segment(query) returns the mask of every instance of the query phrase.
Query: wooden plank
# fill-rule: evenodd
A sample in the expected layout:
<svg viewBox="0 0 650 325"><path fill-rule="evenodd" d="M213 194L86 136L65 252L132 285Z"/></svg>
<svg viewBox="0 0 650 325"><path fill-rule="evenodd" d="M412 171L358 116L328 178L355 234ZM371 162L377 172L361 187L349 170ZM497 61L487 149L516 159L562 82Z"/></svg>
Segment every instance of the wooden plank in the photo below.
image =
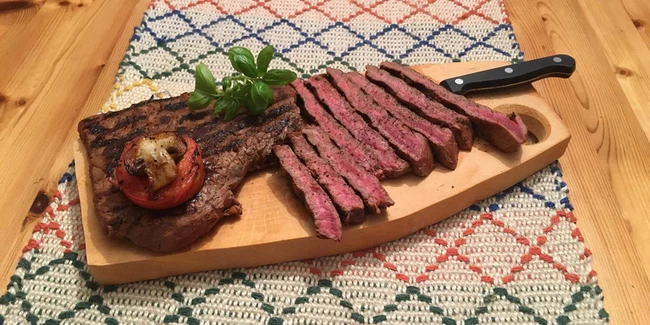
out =
<svg viewBox="0 0 650 325"><path fill-rule="evenodd" d="M650 138L650 86L650 50L628 16L620 0L601 0L598 5L594 6L591 0L579 0L580 5L595 35L601 43L612 70L615 75L647 137Z"/></svg>
<svg viewBox="0 0 650 325"><path fill-rule="evenodd" d="M0 2L0 39L4 42L11 42L15 34L24 29L41 7L37 5L30 5L15 7L11 7Z"/></svg>
<svg viewBox="0 0 650 325"><path fill-rule="evenodd" d="M627 13L633 24L640 34L644 41L647 47L650 48L650 2L643 0L621 0Z"/></svg>
<svg viewBox="0 0 650 325"><path fill-rule="evenodd" d="M3 226L0 232L0 246L5 247L0 258L0 291L4 292L8 280L39 216L27 212L38 191L50 194L55 190L58 179L73 156L69 145L76 136L76 123L83 117L98 112L102 103L108 96L119 62L125 51L134 27L138 25L149 1L126 1L102 0L93 2L79 1L62 4L56 1L45 3L23 30L18 32L10 42L0 41L0 61L4 70L0 77L0 93L6 100L0 104L0 154L5 158L0 163L1 168L14 171L0 176L0 181L5 191L13 196L0 196L0 206L4 207L0 220ZM15 166L30 166L30 168L15 168Z"/></svg>
<svg viewBox="0 0 650 325"><path fill-rule="evenodd" d="M36 6L36 7L42 5L46 0L0 0L0 13L5 12L5 13L13 11L17 11L28 8Z"/></svg>
<svg viewBox="0 0 650 325"><path fill-rule="evenodd" d="M536 87L564 119L571 131L572 139L567 152L560 162L571 191L570 197L575 206L579 225L585 238L586 244L594 253L593 262L606 296L605 307L610 312L612 324L650 324L650 283L648 279L650 259L646 249L650 244L650 229L647 218L650 177L650 145L623 91L611 70L604 50L578 3L571 0L542 0L537 2L506 1L518 39L528 59L560 53L570 54L577 59L577 69L573 77L568 80L547 79L535 83ZM589 6L600 6L603 2L591 2Z"/></svg>

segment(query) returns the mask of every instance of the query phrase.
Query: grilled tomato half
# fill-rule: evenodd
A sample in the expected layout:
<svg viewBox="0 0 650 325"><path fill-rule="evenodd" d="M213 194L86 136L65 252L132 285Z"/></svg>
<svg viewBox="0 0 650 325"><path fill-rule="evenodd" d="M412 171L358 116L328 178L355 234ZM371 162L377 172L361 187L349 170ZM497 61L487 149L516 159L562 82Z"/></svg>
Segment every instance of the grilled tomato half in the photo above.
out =
<svg viewBox="0 0 650 325"><path fill-rule="evenodd" d="M203 185L205 174L204 166L199 146L191 137L181 136L171 132L164 132L151 136L142 136L134 139L126 144L113 175L109 180L114 185L130 200L140 206L150 209L167 209L181 204L189 200L199 192Z"/></svg>

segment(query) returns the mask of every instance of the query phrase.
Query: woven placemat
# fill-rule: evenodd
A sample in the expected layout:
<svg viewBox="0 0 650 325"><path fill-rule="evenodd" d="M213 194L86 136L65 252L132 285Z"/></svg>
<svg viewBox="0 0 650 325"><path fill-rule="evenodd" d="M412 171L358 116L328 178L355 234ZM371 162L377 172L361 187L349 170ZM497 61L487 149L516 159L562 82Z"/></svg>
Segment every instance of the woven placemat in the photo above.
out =
<svg viewBox="0 0 650 325"><path fill-rule="evenodd" d="M84 324L88 323L129 324L183 323L192 324L344 324L367 323L408 324L606 324L609 318L602 306L603 297L591 265L591 253L585 247L568 198L568 188L556 163L551 165L504 192L472 206L457 215L406 238L371 249L338 256L246 269L213 271L117 286L100 286L94 280L87 270L74 163L60 180L55 198L42 222L37 225L5 293L0 299L0 324ZM302 78L323 71L326 65L352 70L389 60L412 64L473 60L518 60L523 59L501 0L237 0L215 1L166 0L153 2L135 31L119 71L113 91L103 110L117 110L152 97L174 96L193 89L193 67L202 60L214 71L232 71L224 51L236 44L257 50L272 43L278 51L273 67L294 69Z"/></svg>

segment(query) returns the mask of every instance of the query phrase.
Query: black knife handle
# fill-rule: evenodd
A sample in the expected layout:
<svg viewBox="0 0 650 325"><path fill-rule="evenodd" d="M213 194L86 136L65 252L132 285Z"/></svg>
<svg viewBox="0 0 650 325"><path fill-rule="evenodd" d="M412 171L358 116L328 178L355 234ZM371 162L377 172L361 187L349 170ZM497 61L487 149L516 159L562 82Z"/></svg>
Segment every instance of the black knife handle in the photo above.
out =
<svg viewBox="0 0 650 325"><path fill-rule="evenodd" d="M557 77L566 78L570 77L575 70L576 63L573 57L567 55L559 54L524 62L487 70L443 80L440 85L457 94L463 94L473 91L511 86L524 83L528 83L540 79L550 77Z"/></svg>

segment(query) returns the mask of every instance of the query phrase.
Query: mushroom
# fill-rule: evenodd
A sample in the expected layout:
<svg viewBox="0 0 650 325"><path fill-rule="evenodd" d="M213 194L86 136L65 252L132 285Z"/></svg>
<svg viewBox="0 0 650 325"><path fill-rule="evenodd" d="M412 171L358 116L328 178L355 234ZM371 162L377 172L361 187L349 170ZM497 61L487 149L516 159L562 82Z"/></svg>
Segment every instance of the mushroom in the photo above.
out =
<svg viewBox="0 0 650 325"><path fill-rule="evenodd" d="M187 148L181 137L172 132L164 132L152 136L140 138L129 150L126 154L124 162L125 168L129 174L136 176L146 176L149 180L149 186L152 191L158 190L173 182L177 176L177 169L176 165L180 160L184 154Z"/></svg>

